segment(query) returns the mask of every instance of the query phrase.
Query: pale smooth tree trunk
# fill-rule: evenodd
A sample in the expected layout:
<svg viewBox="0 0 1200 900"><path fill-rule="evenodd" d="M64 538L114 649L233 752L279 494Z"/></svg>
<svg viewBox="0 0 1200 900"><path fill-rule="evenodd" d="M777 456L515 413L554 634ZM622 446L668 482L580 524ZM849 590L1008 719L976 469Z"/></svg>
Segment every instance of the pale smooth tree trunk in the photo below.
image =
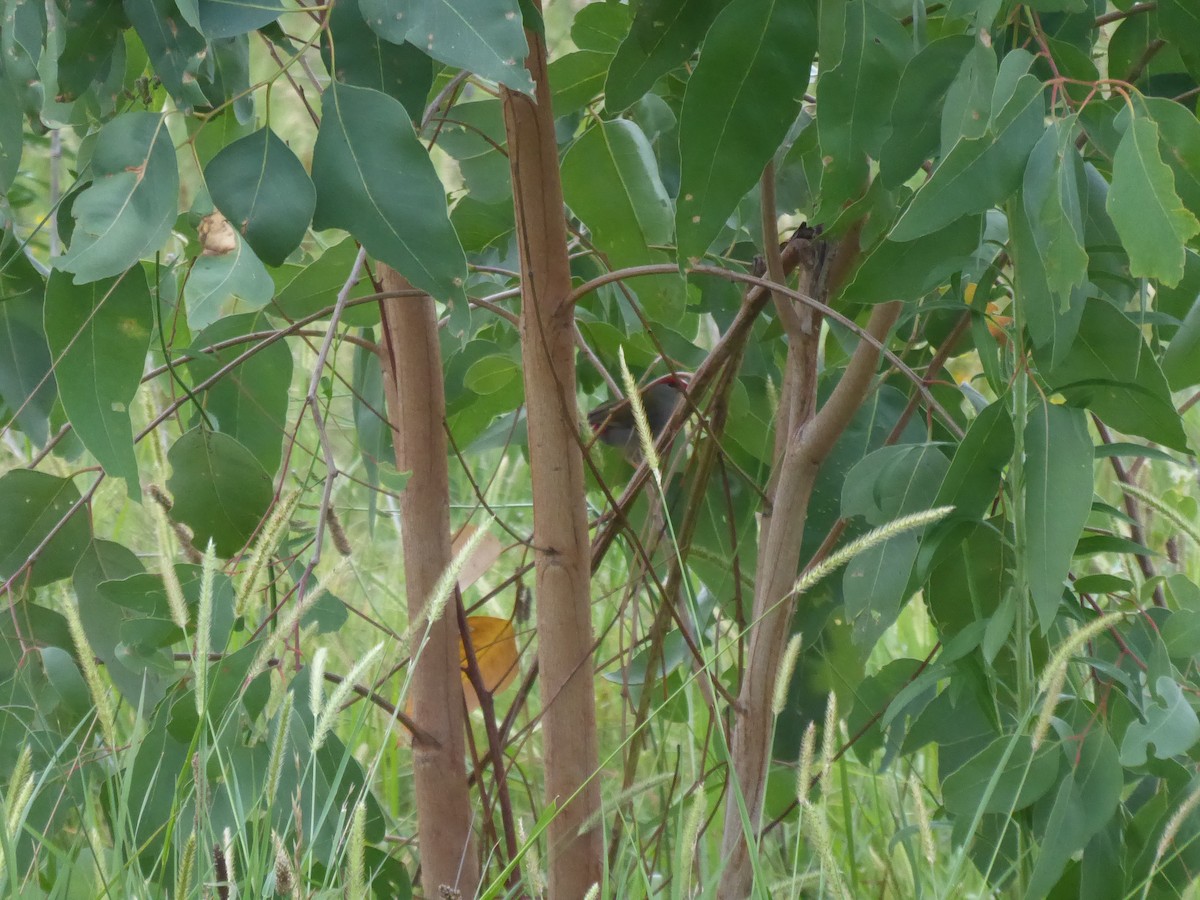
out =
<svg viewBox="0 0 1200 900"><path fill-rule="evenodd" d="M410 624L423 621L437 582L452 560L449 512L449 485L446 435L444 430L445 396L434 300L426 295L381 300L384 382L398 470L412 472L401 497L404 573ZM414 785L423 891L426 897L443 897L442 886L458 889L462 897L474 897L478 890L479 864L471 828L472 812L464 762L465 712L460 673L459 632L452 600L429 628L427 644L413 659L414 669L410 689L411 715L424 734L413 738ZM380 263L378 269L384 291L411 291L411 286L399 273Z"/></svg>
<svg viewBox="0 0 1200 900"><path fill-rule="evenodd" d="M590 610L590 563L583 466L576 398L573 316L566 227L554 124L546 71L546 49L540 34L526 29L530 50L526 65L536 86L535 99L503 88L502 95L511 170L522 279L521 332L534 511L535 580L546 800L560 807L549 829L549 897L576 900L601 880L603 847L598 821L600 806Z"/></svg>

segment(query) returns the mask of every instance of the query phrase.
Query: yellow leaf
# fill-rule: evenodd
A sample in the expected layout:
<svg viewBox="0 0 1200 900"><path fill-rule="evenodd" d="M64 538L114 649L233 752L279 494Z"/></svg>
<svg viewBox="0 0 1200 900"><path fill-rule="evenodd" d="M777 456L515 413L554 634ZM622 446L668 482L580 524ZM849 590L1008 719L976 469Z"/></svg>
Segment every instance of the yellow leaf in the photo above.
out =
<svg viewBox="0 0 1200 900"><path fill-rule="evenodd" d="M487 616L478 615L468 617L467 621L473 648L485 688L492 694L499 693L512 683L518 671L518 646L510 620ZM468 711L478 708L480 704L467 673L467 653L460 640L460 654L463 688Z"/></svg>

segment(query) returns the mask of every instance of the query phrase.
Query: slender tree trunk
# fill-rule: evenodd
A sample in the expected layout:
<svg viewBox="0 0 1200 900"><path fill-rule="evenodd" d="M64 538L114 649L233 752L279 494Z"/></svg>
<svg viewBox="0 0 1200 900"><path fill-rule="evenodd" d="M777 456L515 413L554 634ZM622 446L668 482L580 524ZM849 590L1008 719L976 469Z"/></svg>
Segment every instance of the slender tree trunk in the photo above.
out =
<svg viewBox="0 0 1200 900"><path fill-rule="evenodd" d="M798 573L807 510L817 471L867 394L875 372L879 354L875 347L862 340L834 392L817 415L805 419L801 402L801 419L792 423L776 470L771 501L762 518L759 559L746 665L732 739L732 773L726 805L722 849L725 866L717 895L724 900L739 900L749 895L753 883L747 837L734 791L741 789L753 834L760 820L770 759L772 728L772 698L795 607L791 591ZM880 341L885 340L899 313L899 302L876 306L865 330Z"/></svg>
<svg viewBox="0 0 1200 900"><path fill-rule="evenodd" d="M559 164L542 36L526 29L530 52L526 62L536 87L536 99L505 89L502 93L511 169L522 278L521 333L533 495L538 651L542 699L546 797L561 808L549 827L549 897L570 900L580 898L602 878L602 835L598 827L599 793L590 609L590 558L576 395L573 310L567 302L571 286ZM582 823L593 823L581 833Z"/></svg>
<svg viewBox="0 0 1200 900"><path fill-rule="evenodd" d="M451 562L447 444L444 428L445 401L435 305L430 296L381 300L384 380L398 470L412 472L401 499L404 565L409 619L413 623L423 620L436 583ZM411 690L412 716L430 738L413 740L414 780L423 889L426 897L438 897L443 884L458 890L464 898L478 893L479 866L470 825L472 814L464 764L464 705L460 674L459 634L453 601L429 628L428 641L419 656L414 651ZM378 266L384 291L411 290L408 281L382 263Z"/></svg>

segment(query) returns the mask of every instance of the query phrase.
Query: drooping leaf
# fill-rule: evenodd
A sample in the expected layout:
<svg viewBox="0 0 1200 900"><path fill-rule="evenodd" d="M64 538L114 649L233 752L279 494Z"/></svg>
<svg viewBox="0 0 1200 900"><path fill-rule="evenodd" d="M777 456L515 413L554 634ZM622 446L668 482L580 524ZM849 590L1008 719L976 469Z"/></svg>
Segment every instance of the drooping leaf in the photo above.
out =
<svg viewBox="0 0 1200 900"><path fill-rule="evenodd" d="M1178 50L1193 78L1200 78L1200 9L1188 0L1161 0L1158 4L1158 14L1163 34Z"/></svg>
<svg viewBox="0 0 1200 900"><path fill-rule="evenodd" d="M74 569L72 582L81 621L91 649L105 664L105 671L123 697L131 703L143 702L151 709L164 694L168 676L152 667L141 667L138 672L127 666L117 653L120 637L120 627L125 617L131 614L102 594L100 587L101 583L120 581L145 572L144 568L133 551L118 543L102 540L93 540Z"/></svg>
<svg viewBox="0 0 1200 900"><path fill-rule="evenodd" d="M675 216L680 262L702 256L744 194L753 187L798 114L807 84L799 84L795 73L806 72L815 50L816 25L811 3L776 0L733 0L717 17L707 35L701 55L687 86L680 122L681 180Z"/></svg>
<svg viewBox="0 0 1200 900"><path fill-rule="evenodd" d="M246 33L232 37L212 40L208 46L212 64L201 68L199 85L208 107L215 110L228 106L233 112L236 119L241 123L254 124L255 114L254 98L250 88L250 38Z"/></svg>
<svg viewBox="0 0 1200 900"><path fill-rule="evenodd" d="M612 58L612 54L581 50L559 57L548 65L548 76L552 89L551 105L557 118L577 112L584 107L603 91L604 81Z"/></svg>
<svg viewBox="0 0 1200 900"><path fill-rule="evenodd" d="M947 89L940 122L940 156L945 158L960 141L982 138L987 130L989 118L994 110L993 105L998 72L997 56L995 50L981 39L977 39L975 44L968 53Z"/></svg>
<svg viewBox="0 0 1200 900"><path fill-rule="evenodd" d="M637 5L632 24L613 57L604 88L606 109L611 113L619 112L634 103L652 87L657 79L691 57L713 21L728 0L648 0Z"/></svg>
<svg viewBox="0 0 1200 900"><path fill-rule="evenodd" d="M590 127L569 149L562 160L563 199L590 229L592 240L616 268L669 261L667 254L652 247L671 243L673 228L670 199L661 182L651 146L637 125L628 120L620 119ZM657 276L631 283L656 318L683 313L683 284L678 276Z"/></svg>
<svg viewBox="0 0 1200 900"><path fill-rule="evenodd" d="M1014 246L1014 266L1019 287L1014 301L1021 305L1023 318L1036 347L1049 347L1051 360L1060 360L1070 347L1082 316L1086 297L1088 255L1084 247L1084 225L1081 195L1083 168L1073 144L1071 125L1061 122L1047 129L1031 154L1025 173L1021 198L1011 203L1009 224Z"/></svg>
<svg viewBox="0 0 1200 900"><path fill-rule="evenodd" d="M404 42L399 44L384 40L366 24L359 7L359 0L338 0L331 10L321 46L322 58L329 70L338 81L383 92L399 100L414 121L420 121L433 79L434 62L412 43Z"/></svg>
<svg viewBox="0 0 1200 900"><path fill-rule="evenodd" d="M937 494L934 506L951 505L955 507L954 517L981 518L996 497L1002 473L1010 459L1014 444L1014 431L1012 421L1004 401L996 401L981 411L970 425L965 436L957 448Z"/></svg>
<svg viewBox="0 0 1200 900"><path fill-rule="evenodd" d="M930 234L968 215L981 212L1004 201L1018 186L1030 152L1044 131L1044 104L1041 81L1031 75L1021 75L1013 92L982 137L960 140L948 153L890 231L889 238L895 241L907 241ZM1003 86L997 81L997 94Z"/></svg>
<svg viewBox="0 0 1200 900"><path fill-rule="evenodd" d="M1200 124L1194 112L1177 102L1155 97L1146 97L1145 102L1147 111L1159 127L1159 149L1165 162L1174 175L1175 189L1184 205L1193 215L1200 216Z"/></svg>
<svg viewBox="0 0 1200 900"><path fill-rule="evenodd" d="M169 235L176 219L179 183L175 152L163 115L136 112L124 114L110 121L101 129L91 161L93 181L77 198L72 209L75 225L70 245L56 267L74 274L77 285L119 274L161 247Z"/></svg>
<svg viewBox="0 0 1200 900"><path fill-rule="evenodd" d="M880 153L880 176L887 187L897 187L910 177L924 160L934 154L938 147L941 112L948 91L959 71L966 56L975 45L975 39L967 35L952 35L935 40L919 51L905 66L895 93L890 117L891 128Z"/></svg>
<svg viewBox="0 0 1200 900"><path fill-rule="evenodd" d="M499 693L512 683L519 671L519 652L511 622L506 619L480 615L467 617L473 649L485 689L492 694ZM466 649L460 642L460 658L462 669L462 683L468 710L479 708L479 700L467 672L468 661Z"/></svg>
<svg viewBox="0 0 1200 900"><path fill-rule="evenodd" d="M1127 766L1145 766L1149 753L1158 759L1166 759L1186 752L1200 740L1200 719L1187 700L1179 684L1170 677L1160 676L1155 683L1155 694L1144 710L1145 722L1135 721L1127 728L1121 747L1121 764Z"/></svg>
<svg viewBox="0 0 1200 900"><path fill-rule="evenodd" d="M1165 377L1135 323L1106 301L1092 300L1087 302L1079 327L1078 338L1070 346L1060 363L1052 366L1042 354L1037 355L1049 384L1064 395L1070 404L1089 408L1112 427L1124 432L1137 435L1186 453L1190 451L1180 417L1173 404Z"/></svg>
<svg viewBox="0 0 1200 900"><path fill-rule="evenodd" d="M631 27L631 12L629 7L623 4L605 3L589 3L578 10L573 19L571 27L571 39L580 50L595 51L612 54L616 52L621 42Z"/></svg>
<svg viewBox="0 0 1200 900"><path fill-rule="evenodd" d="M1118 146L1113 163L1112 186L1108 196L1107 209L1129 255L1131 272L1134 277L1156 278L1169 286L1177 284L1184 275L1185 244L1200 231L1200 220L1183 206L1175 189L1175 178L1170 168L1163 162L1159 149L1159 127L1153 120L1135 113L1130 120Z"/></svg>
<svg viewBox="0 0 1200 900"><path fill-rule="evenodd" d="M196 329L205 328L220 318L223 304L232 297L237 297L252 309L258 309L270 302L274 289L270 275L244 239L233 236L234 247L227 252L201 255L194 262L184 287L184 299L188 314L189 326Z"/></svg>
<svg viewBox="0 0 1200 900"><path fill-rule="evenodd" d="M1090 512L1093 489L1093 447L1083 410L1043 403L1033 407L1025 428L1025 527L1028 581L1031 596L1043 633L1054 622L1063 593L1064 583L1077 542Z"/></svg>
<svg viewBox="0 0 1200 900"><path fill-rule="evenodd" d="M1162 360L1162 369L1171 389L1175 391L1200 383L1200 291L1195 291L1196 301L1186 315L1178 330L1172 338ZM3 395L3 385L0 383L0 395Z"/></svg>
<svg viewBox="0 0 1200 900"><path fill-rule="evenodd" d="M869 158L878 158L887 130L888 118L904 66L911 52L911 39L892 17L867 3L847 3L842 5L842 48L835 65L827 68L826 51L822 46L822 70L817 89L821 104L821 112L816 121L824 169L821 190L824 208L837 209L866 192ZM822 6L822 18L830 8Z"/></svg>
<svg viewBox="0 0 1200 900"><path fill-rule="evenodd" d="M23 147L23 132L24 118L16 86L4 70L0 67L0 191L7 193L19 171Z"/></svg>
<svg viewBox="0 0 1200 900"><path fill-rule="evenodd" d="M275 271L277 282L277 293L269 309L272 314L294 321L334 307L337 297L350 275L359 250L353 240L347 238L328 248L316 259L304 265L288 265ZM346 309L341 319L344 324L359 326L372 326L379 322L378 304L373 303ZM352 300L373 293L368 271L364 270L349 291L348 299Z"/></svg>
<svg viewBox="0 0 1200 900"><path fill-rule="evenodd" d="M7 581L19 572L29 557L49 537L47 544L33 560L27 576L29 586L37 587L69 576L91 539L90 512L82 505L72 513L72 509L82 497L71 480L27 469L14 469L0 476L0 508L9 511L0 518L0 581Z"/></svg>
<svg viewBox="0 0 1200 900"><path fill-rule="evenodd" d="M463 69L521 92L532 93L532 79L523 66L527 51L522 18L516 0L429 0L407 6L400 16L392 0L359 0L360 10L368 25L386 40L398 44L408 40L431 57L447 65Z"/></svg>
<svg viewBox="0 0 1200 900"><path fill-rule="evenodd" d="M1059 753L1053 745L1045 744L1036 753L1032 748L1029 737L1024 735L1006 735L997 738L985 749L945 779L943 786L943 799L947 810L958 816L974 816L978 811L1008 814L1028 806L1049 790L1055 782L1059 766Z"/></svg>
<svg viewBox="0 0 1200 900"><path fill-rule="evenodd" d="M1042 256L1050 289L1061 305L1072 289L1085 284L1088 260L1083 244L1084 238L1079 183L1081 161L1074 145L1073 119L1055 121L1053 127L1047 129L1030 154L1024 178L1022 199L1033 230L1034 238L1043 249Z"/></svg>
<svg viewBox="0 0 1200 900"><path fill-rule="evenodd" d="M197 25L191 24L172 0L123 0L124 10L142 43L153 67L154 72L180 109L189 111L196 106L204 106L208 103L199 84L199 74L209 53L209 46ZM80 37L86 45L91 39L85 32L81 32ZM114 8L116 3L105 3L97 6ZM86 59L88 53L84 52L78 55Z"/></svg>
<svg viewBox="0 0 1200 900"><path fill-rule="evenodd" d="M175 499L171 515L192 529L195 545L205 546L211 537L218 555L229 558L249 541L269 507L273 496L273 486L269 475L253 454L232 437L197 427L185 433L173 445L167 455L173 472L166 485Z"/></svg>
<svg viewBox="0 0 1200 900"><path fill-rule="evenodd" d="M334 82L323 95L323 114L313 155L312 176L317 189L316 228L342 227L356 236L372 255L393 267L417 287L439 300L466 304L463 290L466 274L465 257L447 215L444 189L401 104L384 93Z"/></svg>
<svg viewBox="0 0 1200 900"><path fill-rule="evenodd" d="M202 393L201 399L206 412L218 430L233 437L255 456L267 473L273 476L281 460L283 439L287 429L288 396L293 368L291 351L282 340L257 348L255 353ZM249 343L238 344L212 352L206 352L208 347L245 334L269 329L269 323L263 315L247 314L220 319L195 337L188 353L194 357L186 364L195 385L205 381L253 346Z"/></svg>
<svg viewBox="0 0 1200 900"><path fill-rule="evenodd" d="M229 145L214 158L205 169L205 180L213 202L264 263L274 266L281 265L290 253L298 247L306 232L316 205L316 191L297 156L267 127Z"/></svg>
<svg viewBox="0 0 1200 900"><path fill-rule="evenodd" d="M130 498L140 497L140 485L129 409L139 386L153 326L152 302L143 268L136 266L120 277L76 286L65 272L53 271L47 285L45 309L46 338L55 359L59 393L64 409L81 441L111 476L123 478Z"/></svg>
<svg viewBox="0 0 1200 900"><path fill-rule="evenodd" d="M1073 854L1084 849L1095 834L1104 828L1118 809L1124 777L1116 747L1104 727L1091 728L1081 737L1077 751L1070 754L1073 765L1060 783L1046 827L1040 853L1036 857L1027 892L1029 896L1047 896Z"/></svg>
<svg viewBox="0 0 1200 900"><path fill-rule="evenodd" d="M58 65L58 84L61 101L74 101L86 95L93 86L110 78L115 64L120 64L123 50L121 33L130 23L126 16L127 11L118 3L97 4L76 2L68 4L59 25L65 39ZM13 69L12 74L33 75L37 69L22 72L24 66L14 65L13 46L5 46L7 62ZM33 60L27 58L26 63L32 64Z"/></svg>
<svg viewBox="0 0 1200 900"><path fill-rule="evenodd" d="M878 303L894 300L915 300L945 281L952 273L960 271L965 267L980 244L985 223L982 216L974 216L951 224L924 237L902 242L888 238L876 245L865 258L849 283L842 290L841 297L845 302Z"/></svg>
<svg viewBox="0 0 1200 900"><path fill-rule="evenodd" d="M900 516L930 508L948 469L947 459L934 444L886 446L864 457L848 474L842 490L842 516L862 515L871 526L880 526ZM846 616L853 623L855 643L868 649L894 621L898 613L920 545L921 532L910 530L865 551L850 561L842 579Z"/></svg>
<svg viewBox="0 0 1200 900"><path fill-rule="evenodd" d="M49 435L49 418L56 394L52 361L43 325L44 279L25 255L10 229L5 229L0 237L0 401L7 405L20 427L36 446L45 445Z"/></svg>
<svg viewBox="0 0 1200 900"><path fill-rule="evenodd" d="M274 21L284 10L281 0L198 0L199 21L201 30L211 39L232 37L260 28Z"/></svg>

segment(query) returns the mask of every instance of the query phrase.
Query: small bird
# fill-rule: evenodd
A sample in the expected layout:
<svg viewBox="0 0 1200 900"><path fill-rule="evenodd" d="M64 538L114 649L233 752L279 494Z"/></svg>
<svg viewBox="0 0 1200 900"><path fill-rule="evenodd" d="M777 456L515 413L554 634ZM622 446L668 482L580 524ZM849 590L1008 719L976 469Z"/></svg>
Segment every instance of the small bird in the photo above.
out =
<svg viewBox="0 0 1200 900"><path fill-rule="evenodd" d="M632 462L640 461L641 455L640 441L637 433L632 407L628 399L623 398L617 401L602 404L588 413L588 422L593 432L600 441L621 449ZM669 374L657 379L641 389L641 398L652 434L656 439L669 420L687 387L687 380L683 375Z"/></svg>

